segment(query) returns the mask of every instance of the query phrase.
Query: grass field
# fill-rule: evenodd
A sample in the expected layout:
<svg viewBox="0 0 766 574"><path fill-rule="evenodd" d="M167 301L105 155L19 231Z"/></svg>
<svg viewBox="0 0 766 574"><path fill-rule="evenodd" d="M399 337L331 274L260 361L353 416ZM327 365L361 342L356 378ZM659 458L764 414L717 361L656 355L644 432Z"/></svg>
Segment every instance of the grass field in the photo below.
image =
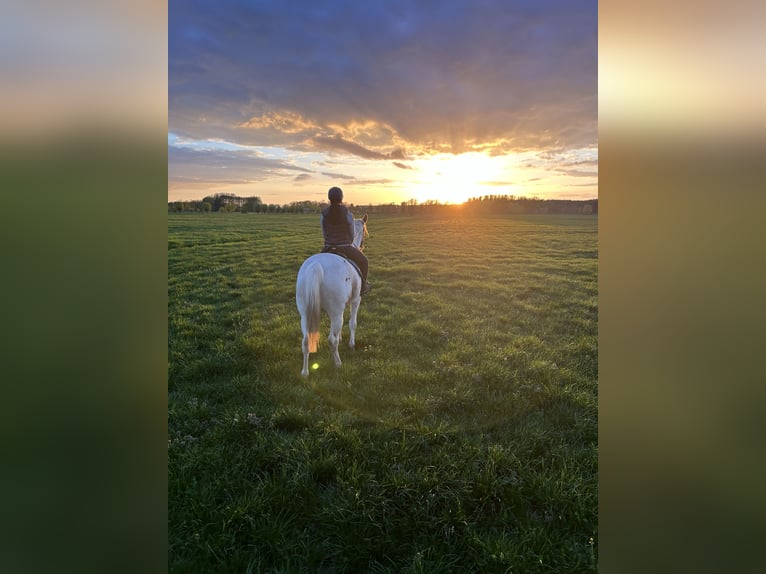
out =
<svg viewBox="0 0 766 574"><path fill-rule="evenodd" d="M169 569L173 572L596 572L597 559L597 389L597 219L589 216L443 217L370 216L366 246L374 290L360 305L356 352L347 349L348 328L345 324L340 369L333 367L326 339L330 321L323 315L322 342L310 362L319 364L306 381L301 378L301 331L295 301L295 277L302 261L322 246L318 215L213 214L169 215L168 250L169 337L168 346Z"/></svg>

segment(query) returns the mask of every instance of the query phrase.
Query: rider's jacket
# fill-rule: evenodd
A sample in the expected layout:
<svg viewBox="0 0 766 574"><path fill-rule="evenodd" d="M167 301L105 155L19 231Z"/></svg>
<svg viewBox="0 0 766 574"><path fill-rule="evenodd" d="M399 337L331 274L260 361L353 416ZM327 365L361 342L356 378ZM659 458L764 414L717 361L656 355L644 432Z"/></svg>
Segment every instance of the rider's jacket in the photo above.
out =
<svg viewBox="0 0 766 574"><path fill-rule="evenodd" d="M343 205L331 205L323 210L321 216L322 229L326 246L332 246L351 245L354 237L353 214ZM333 214L331 210L340 210Z"/></svg>

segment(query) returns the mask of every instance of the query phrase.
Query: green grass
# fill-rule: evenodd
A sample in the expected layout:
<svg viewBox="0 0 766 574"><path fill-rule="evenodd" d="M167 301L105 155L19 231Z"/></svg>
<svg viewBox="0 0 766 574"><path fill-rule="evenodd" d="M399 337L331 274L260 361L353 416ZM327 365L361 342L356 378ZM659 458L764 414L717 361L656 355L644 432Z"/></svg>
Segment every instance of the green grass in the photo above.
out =
<svg viewBox="0 0 766 574"><path fill-rule="evenodd" d="M597 219L583 216L526 216L486 218L370 216L366 245L374 291L360 305L356 352L349 351L347 324L341 349L342 368L334 369L326 340L330 322L323 316L321 345L310 361L320 365L302 380L299 317L293 296L299 264L322 245L317 215L211 214L169 216L169 437L169 566L176 572L596 572L597 555Z"/></svg>

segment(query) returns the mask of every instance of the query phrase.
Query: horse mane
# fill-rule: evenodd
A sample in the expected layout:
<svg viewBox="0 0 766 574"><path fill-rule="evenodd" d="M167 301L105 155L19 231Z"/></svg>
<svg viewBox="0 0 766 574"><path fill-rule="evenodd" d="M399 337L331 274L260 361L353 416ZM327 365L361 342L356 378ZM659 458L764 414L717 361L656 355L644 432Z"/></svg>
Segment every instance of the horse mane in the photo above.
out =
<svg viewBox="0 0 766 574"><path fill-rule="evenodd" d="M366 222L365 217L361 219L354 219L354 238L353 242L356 244L357 237L359 233L359 227L361 224L361 236L358 247L361 250L363 250L364 238L370 236L366 226Z"/></svg>

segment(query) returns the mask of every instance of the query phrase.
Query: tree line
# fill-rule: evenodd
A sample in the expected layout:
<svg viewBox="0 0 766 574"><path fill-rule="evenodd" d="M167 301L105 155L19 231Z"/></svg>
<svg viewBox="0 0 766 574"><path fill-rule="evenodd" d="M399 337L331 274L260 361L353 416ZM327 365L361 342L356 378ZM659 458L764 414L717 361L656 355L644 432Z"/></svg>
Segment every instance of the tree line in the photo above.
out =
<svg viewBox="0 0 766 574"><path fill-rule="evenodd" d="M433 200L422 202L412 199L400 203L360 205L348 204L353 211L381 214L426 214L449 213L458 210L466 210L471 213L504 214L571 214L598 215L598 199L578 200L543 199L536 197L525 197L509 195L486 195L472 198L462 205L446 204ZM285 204L265 204L258 196L244 197L228 194L217 194L195 201L182 201L168 202L168 212L275 213L320 213L323 208L327 206L327 202L307 201L298 201Z"/></svg>
<svg viewBox="0 0 766 574"><path fill-rule="evenodd" d="M487 195L467 200L465 206L469 209L475 211L528 214L575 214L594 215L598 213L598 199L580 200L545 199L535 197L519 197L511 195Z"/></svg>
<svg viewBox="0 0 766 574"><path fill-rule="evenodd" d="M168 202L168 212L216 212L229 213L233 212L248 213L319 213L323 207L321 203L313 201L299 201L286 204L265 204L259 196L244 197L228 194L217 194L205 197L201 200L193 200Z"/></svg>

